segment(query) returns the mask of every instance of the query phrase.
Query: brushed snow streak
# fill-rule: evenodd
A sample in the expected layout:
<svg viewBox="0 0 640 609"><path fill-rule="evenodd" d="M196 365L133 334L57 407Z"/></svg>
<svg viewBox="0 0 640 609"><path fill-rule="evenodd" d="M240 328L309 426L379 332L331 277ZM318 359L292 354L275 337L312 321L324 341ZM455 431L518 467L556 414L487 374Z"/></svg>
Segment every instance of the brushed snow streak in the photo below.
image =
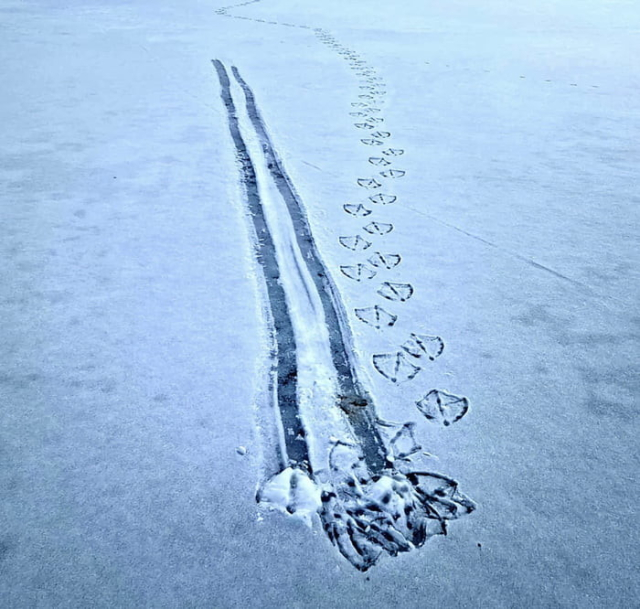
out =
<svg viewBox="0 0 640 609"><path fill-rule="evenodd" d="M256 236L255 254L264 276L273 327L269 329L275 345L275 352L273 356L273 374L277 380L276 391L278 408L284 429L294 433L284 433L284 438L288 459L309 472L311 468L308 447L304 439L305 433L299 414L297 390L297 359L295 335L284 290L279 280L280 274L274 241L266 221L257 183L256 171L241 133L235 107L231 93L229 76L223 64L218 60L212 60L221 86L221 96L227 112L229 128L241 166L242 180L247 196L247 203Z"/></svg>
<svg viewBox="0 0 640 609"><path fill-rule="evenodd" d="M235 67L231 67L232 72L245 94L248 115L260 140L273 180L288 209L297 241L321 302L329 334L330 348L340 390L339 401L362 448L366 463L373 473L380 473L386 466L386 450L376 424L377 418L372 399L358 378L352 355L352 342L346 316L336 287L321 258L310 228L303 204L274 148L257 107L254 94Z"/></svg>

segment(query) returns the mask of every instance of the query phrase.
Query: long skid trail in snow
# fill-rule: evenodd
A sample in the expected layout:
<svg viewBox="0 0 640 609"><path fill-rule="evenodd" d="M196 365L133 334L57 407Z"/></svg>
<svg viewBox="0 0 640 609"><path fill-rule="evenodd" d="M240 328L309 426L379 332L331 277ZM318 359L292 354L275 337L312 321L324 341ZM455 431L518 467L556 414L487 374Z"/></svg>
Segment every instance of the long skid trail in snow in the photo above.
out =
<svg viewBox="0 0 640 609"><path fill-rule="evenodd" d="M224 65L215 59L214 64L220 80L235 145L242 164L250 210L258 236L258 259L264 270L266 279L278 277L277 285L267 289L275 326L274 330L278 351L287 350L290 356L278 359L278 382L276 390L286 441L292 434L295 439L286 443L289 459L297 463L299 450L289 451L290 443L298 447L307 441L298 401L293 409L290 392L295 388L299 397L301 376L300 361L306 357L307 369L313 369L314 364L327 372L336 384L331 396L325 396L327 409L340 406L349 423L351 433L355 436L370 470L379 473L386 465L386 449L375 422L376 418L372 400L358 379L352 356L351 340L344 312L336 289L317 249L301 202L271 142L256 105L254 94L235 66L230 70L242 89L246 102L246 114L252 131L241 118L241 113L233 100L232 85ZM298 422L297 426L289 425L294 416ZM311 467L307 453L305 462ZM284 399L279 398L284 388ZM281 386L281 380L288 384Z"/></svg>
<svg viewBox="0 0 640 609"><path fill-rule="evenodd" d="M221 96L227 111L230 132L241 167L243 184L246 191L247 203L256 235L255 254L263 272L274 328L272 336L275 342L275 359L274 364L277 381L276 395L279 412L284 429L292 430L291 434L284 433L287 456L302 467L309 463L308 449L305 441L295 441L296 437L304 436L304 432L298 411L297 390L297 358L294 332L283 287L279 281L280 271L273 239L261 204L255 168L241 134L235 106L231 93L230 80L225 68L220 61L214 60L213 64L216 70L221 86Z"/></svg>
<svg viewBox="0 0 640 609"><path fill-rule="evenodd" d="M317 513L329 539L356 568L367 571L384 554L392 556L422 546L429 537L446 533L446 522L473 511L475 505L459 492L455 481L439 474L412 470L410 457L420 450L410 424L406 424L385 444L372 399L358 379L349 328L339 294L319 254L303 206L271 140L258 109L253 92L235 67L231 69L233 81L223 63L214 59L232 137L241 166L242 180L255 236L255 253L266 285L267 317L273 342L272 359L275 398L285 456L280 470L263 485L256 498L285 512L309 519ZM422 336L408 344L409 355L421 356Z"/></svg>
<svg viewBox="0 0 640 609"><path fill-rule="evenodd" d="M321 258L315 242L301 201L270 139L257 107L253 92L240 75L236 67L232 67L233 74L244 91L248 115L258 136L271 176L286 207L294 229L298 248L322 306L325 324L329 334L329 345L339 387L339 399L363 450L367 464L372 471L381 471L385 466L385 447L375 424L376 416L371 399L358 379L352 355L352 342L345 313L336 287Z"/></svg>

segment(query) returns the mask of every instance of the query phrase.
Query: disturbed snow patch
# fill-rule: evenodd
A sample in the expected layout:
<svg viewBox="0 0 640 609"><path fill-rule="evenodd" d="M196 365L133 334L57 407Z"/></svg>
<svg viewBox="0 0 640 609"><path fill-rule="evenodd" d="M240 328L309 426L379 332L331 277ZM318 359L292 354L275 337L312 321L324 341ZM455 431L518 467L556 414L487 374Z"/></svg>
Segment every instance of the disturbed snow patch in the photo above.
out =
<svg viewBox="0 0 640 609"><path fill-rule="evenodd" d="M399 465L391 466L380 474L372 475L356 446L337 441L331 450L328 470L323 470L313 477L300 469L288 468L268 481L258 495L257 500L285 513L298 517L311 524L313 516L317 513L327 536L345 558L360 571L367 571L384 555L394 556L420 547L433 535L446 535L448 522L475 510L475 504L460 492L455 481L438 473L416 471L400 472L407 461L398 460Z"/></svg>

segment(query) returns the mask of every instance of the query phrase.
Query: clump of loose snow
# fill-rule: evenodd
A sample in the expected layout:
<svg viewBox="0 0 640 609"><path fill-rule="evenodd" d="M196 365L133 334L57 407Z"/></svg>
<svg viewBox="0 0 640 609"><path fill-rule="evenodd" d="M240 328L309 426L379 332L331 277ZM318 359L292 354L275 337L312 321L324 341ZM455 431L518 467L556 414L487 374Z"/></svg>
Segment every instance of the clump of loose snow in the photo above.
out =
<svg viewBox="0 0 640 609"><path fill-rule="evenodd" d="M270 479L259 492L257 497L258 501L266 503L278 510L301 519L311 527L312 517L321 507L321 492L317 485L306 472L296 468L289 467Z"/></svg>

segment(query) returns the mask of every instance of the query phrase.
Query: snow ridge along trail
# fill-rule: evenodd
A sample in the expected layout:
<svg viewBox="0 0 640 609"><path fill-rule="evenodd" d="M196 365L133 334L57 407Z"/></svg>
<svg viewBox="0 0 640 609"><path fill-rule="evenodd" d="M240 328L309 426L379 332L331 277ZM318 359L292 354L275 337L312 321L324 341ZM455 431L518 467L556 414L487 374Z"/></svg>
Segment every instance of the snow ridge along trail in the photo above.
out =
<svg viewBox="0 0 640 609"><path fill-rule="evenodd" d="M287 455L280 471L263 485L256 499L309 521L317 513L330 540L357 569L368 570L384 553L393 556L420 546L431 536L446 533L446 522L473 511L475 505L458 491L457 482L440 474L412 470L410 457L420 449L414 437L412 424L406 424L385 444L372 399L358 379L353 362L350 337L339 296L319 256L301 202L271 142L257 108L254 95L236 68L232 68L235 84L220 60L212 61L220 82L222 99L227 110L230 132L240 163L249 212L255 232L255 252L264 276L274 342L273 365L276 371L275 399L283 435L281 450Z"/></svg>

